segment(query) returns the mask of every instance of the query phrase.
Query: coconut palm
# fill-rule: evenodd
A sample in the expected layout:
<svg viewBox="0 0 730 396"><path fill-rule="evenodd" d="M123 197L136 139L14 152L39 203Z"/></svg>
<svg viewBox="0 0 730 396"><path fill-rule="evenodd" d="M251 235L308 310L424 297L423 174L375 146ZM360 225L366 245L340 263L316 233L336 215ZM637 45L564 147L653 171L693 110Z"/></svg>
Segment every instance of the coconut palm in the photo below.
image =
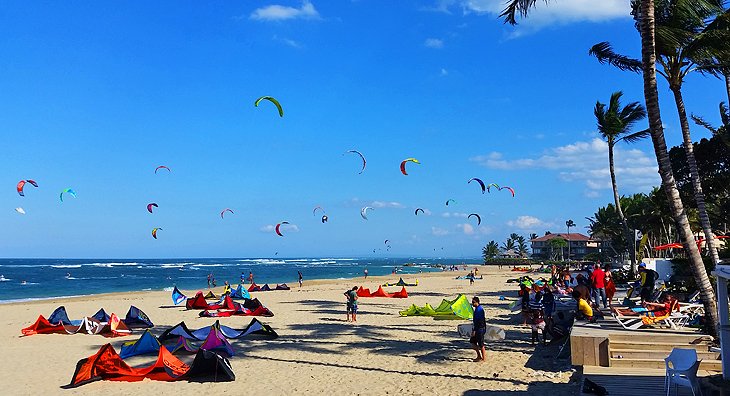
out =
<svg viewBox="0 0 730 396"><path fill-rule="evenodd" d="M714 244L710 221L706 208L704 195L694 153L687 114L682 94L683 81L687 74L699 70L711 70L719 73L719 69L713 69L708 59L713 59L714 55L722 53L727 44L727 37L719 23L706 23L707 18L722 12L722 0L675 0L658 2L656 10L660 16L657 28L660 32L657 37L658 62L662 69L657 72L667 80L674 97L683 136L685 153L689 167L696 201L708 249L715 265L719 262L719 256ZM641 72L643 66L639 60L615 53L608 42L603 42L593 46L588 53L594 56L602 63L613 65L622 70Z"/></svg>
<svg viewBox="0 0 730 396"><path fill-rule="evenodd" d="M573 220L567 220L566 222L568 242L568 261L570 261L571 255L570 236L570 229L571 227L575 227L575 222L574 224Z"/></svg>
<svg viewBox="0 0 730 396"><path fill-rule="evenodd" d="M711 334L717 336L718 332L718 313L715 295L701 257L695 243L694 237L673 174L666 144L659 105L656 75L656 40L655 0L632 0L632 8L634 16L638 24L641 40L641 56L644 93L652 140L662 182L662 188L667 197L671 210L673 219L679 232L681 242L689 259L692 272L698 286L704 305L708 328ZM516 16L526 17L530 9L536 5L536 0L509 0L504 10L500 15L507 23L516 24ZM543 1L549 4L549 0Z"/></svg>
<svg viewBox="0 0 730 396"><path fill-rule="evenodd" d="M484 247L482 252L485 263L488 261L486 260L492 259L498 256L499 254L499 246L497 242L493 240L492 240Z"/></svg>
<svg viewBox="0 0 730 396"><path fill-rule="evenodd" d="M633 143L649 135L649 130L644 130L636 132L631 132L636 123L646 118L646 113L642 105L638 102L632 102L623 107L620 101L623 93L619 91L611 95L608 107L601 102L597 102L594 109L598 130L608 146L608 154L609 168L616 210L622 224L626 241L630 240L630 230L621 206L615 172L614 150L616 143L622 142ZM627 243L626 247L631 253L632 271L636 271L635 253Z"/></svg>
<svg viewBox="0 0 730 396"><path fill-rule="evenodd" d="M524 258L528 256L528 248L527 241L525 237L521 235L518 235L514 240L516 244L517 251L520 255L520 256Z"/></svg>
<svg viewBox="0 0 730 396"><path fill-rule="evenodd" d="M564 261L563 250L564 247L569 246L566 240L560 237L556 237L549 240L548 245L551 250L551 259L556 261L557 257L557 249L560 249L560 260Z"/></svg>
<svg viewBox="0 0 730 396"><path fill-rule="evenodd" d="M503 243L501 248L502 248L503 251L514 250L516 246L515 244L515 240L510 237Z"/></svg>

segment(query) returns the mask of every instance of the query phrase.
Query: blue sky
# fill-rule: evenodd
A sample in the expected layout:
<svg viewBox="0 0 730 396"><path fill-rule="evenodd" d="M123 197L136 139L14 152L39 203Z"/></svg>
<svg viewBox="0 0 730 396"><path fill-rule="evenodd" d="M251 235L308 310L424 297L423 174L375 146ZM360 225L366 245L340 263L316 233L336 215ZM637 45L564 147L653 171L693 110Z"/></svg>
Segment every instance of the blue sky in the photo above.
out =
<svg viewBox="0 0 730 396"><path fill-rule="evenodd" d="M0 10L0 169L1 257L212 257L279 256L477 256L488 239L502 241L512 232L524 234L563 231L565 219L573 219L581 230L597 207L612 201L605 146L597 139L592 109L597 99L606 102L613 91L624 90L625 102L642 100L641 77L616 71L587 56L589 46L608 39L623 53L638 55L640 43L625 1L556 0L517 27L506 26L495 17L502 5L491 0L306 2L278 0L235 2L169 1L115 7L94 2L6 2ZM659 182L650 142L620 148L616 156L621 193L646 192ZM725 98L720 80L691 75L684 94L688 109L717 123L716 105ZM681 137L671 94L663 82L660 91L668 144L680 144ZM515 199L505 190L482 195L470 177L514 187ZM264 94L279 99L286 114L281 119L270 102L254 108L253 101ZM35 179L41 187L27 186L25 198L14 191L19 179ZM410 156L422 162L409 165L409 177L400 174L399 163ZM282 220L294 224L278 238L271 227ZM361 175L359 158L344 151L359 149L369 162ZM319 204L331 219L323 225L311 210ZM79 194L60 203L58 194L69 186ZM375 206L366 222L359 216L362 206ZM480 227L464 216L476 212L484 219ZM157 165L168 165L173 171L153 174ZM708 136L704 130L693 127L694 139ZM236 211L222 220L218 214L226 207ZM145 210L149 202L159 203L154 215ZM153 226L162 228L156 241L149 235ZM449 197L458 201L453 207L443 205ZM391 251L384 251L384 239L391 240ZM414 217L417 206L428 212Z"/></svg>

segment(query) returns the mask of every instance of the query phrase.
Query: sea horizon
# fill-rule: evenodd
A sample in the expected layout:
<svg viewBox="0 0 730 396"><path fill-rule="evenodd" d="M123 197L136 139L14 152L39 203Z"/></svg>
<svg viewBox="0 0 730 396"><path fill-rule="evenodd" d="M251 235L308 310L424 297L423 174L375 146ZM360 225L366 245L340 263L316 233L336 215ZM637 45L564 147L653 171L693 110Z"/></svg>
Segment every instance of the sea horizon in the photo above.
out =
<svg viewBox="0 0 730 396"><path fill-rule="evenodd" d="M474 265L483 263L480 258L439 258L405 257L374 258L369 257L252 257L248 258L167 258L163 259L125 258L102 259L94 258L68 259L0 259L0 304L52 298L74 297L107 293L142 291L164 291L176 286L184 290L208 288L207 277L211 273L219 288L226 281L235 286L240 282L242 276L246 282L250 271L254 274L254 281L259 284L296 284L300 270L305 281L319 279L346 279L362 276L366 267L370 276L390 275L398 267L398 275L411 275L423 272L438 272L444 266L459 264Z"/></svg>

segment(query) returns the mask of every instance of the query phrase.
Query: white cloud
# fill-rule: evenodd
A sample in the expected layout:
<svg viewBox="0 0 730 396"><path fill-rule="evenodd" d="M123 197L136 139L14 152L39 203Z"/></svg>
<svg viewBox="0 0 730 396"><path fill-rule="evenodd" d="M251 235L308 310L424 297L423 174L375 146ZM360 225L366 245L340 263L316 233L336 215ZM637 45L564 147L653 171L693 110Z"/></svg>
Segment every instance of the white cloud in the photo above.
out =
<svg viewBox="0 0 730 396"><path fill-rule="evenodd" d="M319 19L320 15L311 2L304 0L300 8L278 5L271 5L254 10L249 17L254 20L271 21L280 21L294 19Z"/></svg>
<svg viewBox="0 0 730 396"><path fill-rule="evenodd" d="M456 227L462 231L465 235L470 235L474 234L475 231L473 226L465 223L466 224L457 224L457 226Z"/></svg>
<svg viewBox="0 0 730 396"><path fill-rule="evenodd" d="M369 205L373 207L374 208L397 208L399 209L404 208L404 205L398 202L390 201L391 202L381 201L372 201Z"/></svg>
<svg viewBox="0 0 730 396"><path fill-rule="evenodd" d="M507 223L508 226L516 228L522 230L534 231L540 228L545 228L553 226L553 224L548 222L543 221L536 217L527 215L519 216L514 220L509 220Z"/></svg>
<svg viewBox="0 0 730 396"><path fill-rule="evenodd" d="M282 233L286 231L287 232L299 232L299 229L297 225L293 224L283 224L280 226L280 230ZM259 231L264 233L268 233L276 231L275 230L276 225L265 225L260 228Z"/></svg>
<svg viewBox="0 0 730 396"><path fill-rule="evenodd" d="M468 216L469 215L465 213L453 212L443 212L441 215L442 217L447 218L467 218Z"/></svg>
<svg viewBox="0 0 730 396"><path fill-rule="evenodd" d="M559 179L566 182L583 182L589 190L611 189L611 183L607 159L608 148L607 143L597 137L588 142L580 141L575 143L546 150L544 154L533 158L505 159L503 153L493 152L486 155L474 157L469 160L489 168L503 170L523 170L527 169L550 170L558 172ZM655 158L638 149L626 149L616 145L615 150L615 168L617 180L620 186L626 186L641 190L648 190L659 183L658 169Z"/></svg>
<svg viewBox="0 0 730 396"><path fill-rule="evenodd" d="M432 235L437 236L444 236L449 234L450 233L448 230L437 227L432 227Z"/></svg>
<svg viewBox="0 0 730 396"><path fill-rule="evenodd" d="M544 1L538 0L535 7L531 9L527 18L518 20L519 25L515 29L511 36L516 37L530 31L535 31L547 26L573 23L578 22L600 22L623 18L631 18L630 0L561 0L549 1L547 5ZM484 15L495 18L505 9L504 0L438 0L432 10L448 12L453 8L461 9L464 15L473 14Z"/></svg>
<svg viewBox="0 0 730 396"><path fill-rule="evenodd" d="M425 40L424 45L429 48L439 49L443 48L444 44L443 40L441 39L433 38L429 38Z"/></svg>
<svg viewBox="0 0 730 396"><path fill-rule="evenodd" d="M279 37L275 34L272 39L275 41L282 43L293 48L297 48L298 49L303 48L302 44L294 40L287 38Z"/></svg>

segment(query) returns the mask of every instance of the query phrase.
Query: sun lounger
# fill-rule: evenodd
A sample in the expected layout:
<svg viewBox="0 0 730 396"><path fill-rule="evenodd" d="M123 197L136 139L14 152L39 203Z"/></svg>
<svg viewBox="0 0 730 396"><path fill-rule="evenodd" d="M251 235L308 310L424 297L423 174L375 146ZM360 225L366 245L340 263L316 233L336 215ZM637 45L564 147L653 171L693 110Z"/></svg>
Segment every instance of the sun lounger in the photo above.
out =
<svg viewBox="0 0 730 396"><path fill-rule="evenodd" d="M613 316L622 327L627 330L637 330L644 326L661 325L674 329L679 329L685 327L691 318L687 315L679 312L673 312L669 315L661 316L660 317L640 316L632 316L616 315L614 312Z"/></svg>

